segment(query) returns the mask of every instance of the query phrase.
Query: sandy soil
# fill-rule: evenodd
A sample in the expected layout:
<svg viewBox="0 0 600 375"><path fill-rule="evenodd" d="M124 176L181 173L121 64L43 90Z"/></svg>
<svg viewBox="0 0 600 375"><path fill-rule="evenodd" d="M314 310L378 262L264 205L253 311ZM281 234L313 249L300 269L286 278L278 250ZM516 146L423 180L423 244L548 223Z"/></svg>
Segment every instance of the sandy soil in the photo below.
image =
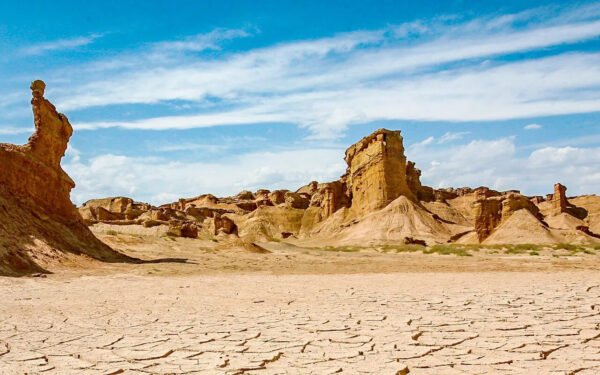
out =
<svg viewBox="0 0 600 375"><path fill-rule="evenodd" d="M264 244L271 252L264 254L222 249L208 241L102 234L101 238L127 253L149 259L166 257L187 259L137 265L88 263L89 268L65 268L45 278L0 278L0 374L326 374L331 373L410 374L485 374L489 373L600 374L600 255L592 254L561 255L549 253L536 256L478 252L469 257L414 253L382 253L377 251L339 252L300 248L280 243Z"/></svg>
<svg viewBox="0 0 600 375"><path fill-rule="evenodd" d="M147 260L166 259L161 263L151 263L133 266L128 264L103 264L99 268L96 263L85 264L85 268L74 271L70 268L63 269L54 266L53 270L63 275L93 275L123 273L142 275L199 275L233 273L300 274L341 274L364 273L422 272L541 271L591 270L600 271L600 250L592 250L592 254L578 253L574 255L567 251L547 251L539 250L539 255L534 256L527 254L508 254L498 250L479 250L469 252L473 256L459 257L452 255L426 254L419 252L396 252L392 250L385 252L369 248L350 251L330 251L285 243L259 243L270 253L260 254L237 248L231 248L212 241L120 233L114 236L111 231L95 229L95 234L112 247L129 255Z"/></svg>

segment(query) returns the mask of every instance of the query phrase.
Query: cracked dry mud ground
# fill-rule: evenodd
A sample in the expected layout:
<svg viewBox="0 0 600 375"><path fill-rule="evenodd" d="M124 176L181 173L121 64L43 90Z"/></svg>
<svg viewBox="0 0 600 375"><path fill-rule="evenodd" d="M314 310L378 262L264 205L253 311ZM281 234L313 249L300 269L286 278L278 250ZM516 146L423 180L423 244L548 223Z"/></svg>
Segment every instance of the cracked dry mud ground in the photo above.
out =
<svg viewBox="0 0 600 375"><path fill-rule="evenodd" d="M321 374L336 373L403 374L408 368L411 374L480 374L485 373L600 374L600 275L592 270L579 272L475 273L415 273L336 275L233 275L166 277L122 275L35 279L0 279L0 374L196 374Z"/></svg>

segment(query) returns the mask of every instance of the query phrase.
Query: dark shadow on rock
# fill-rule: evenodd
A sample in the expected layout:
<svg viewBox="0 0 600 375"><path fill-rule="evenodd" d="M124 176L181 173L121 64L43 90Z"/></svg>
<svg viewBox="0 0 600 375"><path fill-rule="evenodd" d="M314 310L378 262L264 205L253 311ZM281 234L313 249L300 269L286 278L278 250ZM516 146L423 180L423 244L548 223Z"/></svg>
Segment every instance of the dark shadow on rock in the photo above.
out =
<svg viewBox="0 0 600 375"><path fill-rule="evenodd" d="M187 259L177 258L165 258L149 260L144 260L128 256L113 249L97 238L82 221L77 220L66 223L62 222L56 218L52 218L39 211L31 205L16 199L0 186L0 276L22 276L36 274L47 274L51 273L43 264L59 263L72 255L86 257L108 263L125 263L134 264L157 263L189 263Z"/></svg>
<svg viewBox="0 0 600 375"><path fill-rule="evenodd" d="M172 263L193 264L198 264L197 262L193 262L188 259L184 258L157 258L159 259L143 260L138 259L133 263L140 264L148 264L167 263Z"/></svg>
<svg viewBox="0 0 600 375"><path fill-rule="evenodd" d="M588 216L588 212L585 208L572 205L571 205L566 208L566 212L575 217L582 220L586 218Z"/></svg>

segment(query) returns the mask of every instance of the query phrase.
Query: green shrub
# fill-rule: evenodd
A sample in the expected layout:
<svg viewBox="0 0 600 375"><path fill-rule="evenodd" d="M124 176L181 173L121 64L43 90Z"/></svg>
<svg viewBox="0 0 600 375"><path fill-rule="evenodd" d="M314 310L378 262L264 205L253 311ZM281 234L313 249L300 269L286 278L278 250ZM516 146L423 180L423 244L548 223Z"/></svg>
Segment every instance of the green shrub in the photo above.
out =
<svg viewBox="0 0 600 375"><path fill-rule="evenodd" d="M577 252L583 250L583 248L577 245L565 243L560 243L555 245L554 244L554 249L559 250L566 250L572 252Z"/></svg>

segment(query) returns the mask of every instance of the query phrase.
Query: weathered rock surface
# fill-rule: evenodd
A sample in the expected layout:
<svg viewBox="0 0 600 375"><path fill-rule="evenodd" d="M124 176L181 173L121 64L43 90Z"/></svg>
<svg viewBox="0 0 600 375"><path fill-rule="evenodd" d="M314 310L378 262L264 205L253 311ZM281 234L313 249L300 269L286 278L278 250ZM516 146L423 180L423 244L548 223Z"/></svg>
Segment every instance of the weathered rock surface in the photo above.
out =
<svg viewBox="0 0 600 375"><path fill-rule="evenodd" d="M75 185L71 178L61 169L60 160L64 155L73 130L66 116L57 112L55 107L44 96L45 84L41 81L34 81L31 86L33 96L32 103L35 127L35 131L25 146L6 144L0 144L0 224L0 274L22 274L44 271L46 266L76 255L84 254L92 258L108 261L123 261L129 258L114 251L95 237L89 230L70 199L70 191Z"/></svg>
<svg viewBox="0 0 600 375"><path fill-rule="evenodd" d="M381 129L364 138L346 150L345 160L348 165L346 182L352 199L351 209L359 215L381 209L402 195L414 200L414 194L409 188L406 176L407 164L400 131L392 131Z"/></svg>

